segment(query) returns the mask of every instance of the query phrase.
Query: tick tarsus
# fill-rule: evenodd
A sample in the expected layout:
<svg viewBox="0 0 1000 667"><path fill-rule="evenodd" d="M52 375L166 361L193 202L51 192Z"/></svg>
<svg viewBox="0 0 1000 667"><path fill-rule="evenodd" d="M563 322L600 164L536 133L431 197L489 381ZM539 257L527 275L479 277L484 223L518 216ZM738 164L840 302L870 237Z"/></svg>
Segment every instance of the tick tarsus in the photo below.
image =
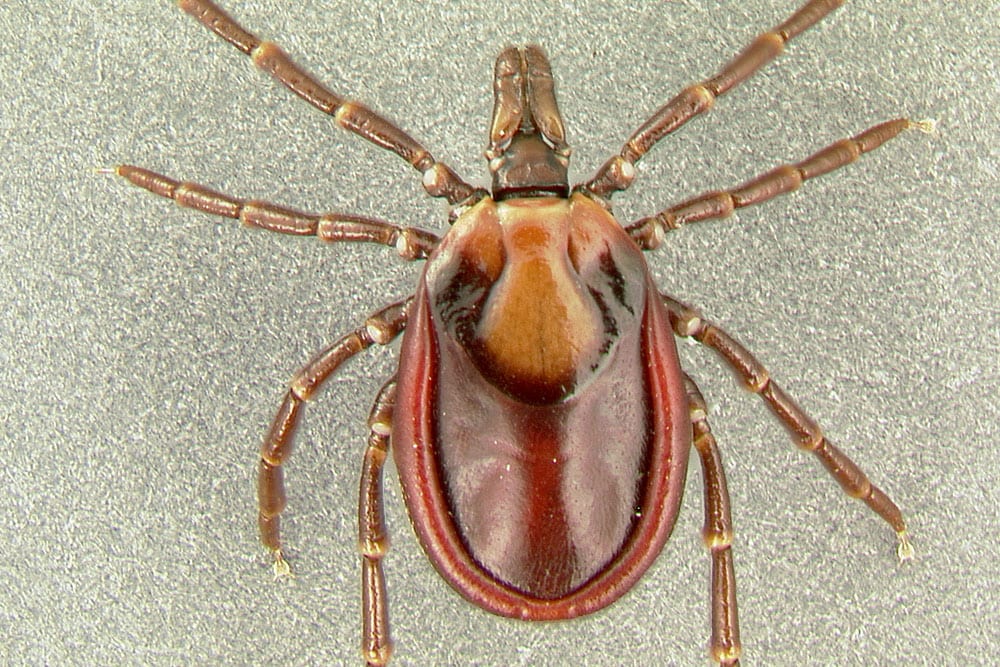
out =
<svg viewBox="0 0 1000 667"><path fill-rule="evenodd" d="M490 224L490 206L509 199L506 215L526 204L545 206L568 198L587 221L586 233L575 237L574 260L599 265L607 259L588 260L586 242L598 232L601 215L610 214L612 195L629 187L636 175L635 163L665 136L713 106L716 100L782 53L786 43L843 4L843 0L810 0L776 28L762 34L713 76L687 88L654 113L588 181L569 188L565 177L570 151L556 103L549 63L539 47L509 47L498 57L494 76L495 106L487 154L494 192L472 187L405 132L366 107L330 91L288 57L276 44L258 39L210 0L180 0L179 6L250 58L253 63L346 129L402 157L422 174L422 185L429 195L446 199L454 206L449 222ZM388 344L404 330L404 363L426 362L428 378L435 363L411 351L425 344L411 337L414 328L427 338L434 327L422 284L416 295L377 311L367 322L317 355L293 378L260 450L258 486L260 534L273 556L275 576L291 575L280 541L280 517L286 503L282 466L288 459L305 403L345 361L372 345ZM740 648L732 552L733 530L725 475L700 391L661 345L646 350L652 365L661 364L663 376L650 375L650 393L674 408L657 407L656 430L682 404L689 413L673 434L690 427L692 439L671 452L686 467L687 451L697 451L704 475L705 517L703 536L712 559L711 657L725 667L739 665ZM668 296L648 293L646 334L659 336L661 321L673 350L672 335L694 338L721 356L748 389L760 396L802 449L812 452L847 493L862 500L896 530L900 562L913 558L904 519L895 503L869 481L865 473L827 440L818 426L771 378L766 369L738 342L693 309ZM308 213L258 200L245 200L135 166L123 165L100 173L113 173L178 204L278 233L316 237L333 242L374 242L394 247L404 259L430 259L443 267L439 253L455 252L455 239L360 216ZM406 376L401 371L382 387L369 418L369 441L363 457L359 505L359 547L362 557L363 657L369 667L385 666L392 654L382 561L389 547L382 506L382 473L396 427L414 437L414 408L429 405L414 400L415 391L434 392L415 385L413 369ZM735 210L795 190L804 181L841 167L911 127L931 132L933 123L898 118L826 147L800 163L783 165L730 190L708 192L617 229L630 248L655 249L668 231L685 224L727 216ZM573 597L593 581L557 599L531 599L470 561L433 551L446 549L417 524L438 512L434 508L415 517L412 492L406 500L416 529L439 570L462 594L486 609L521 618L564 618L594 611L613 601L635 582L624 579L579 600ZM475 280L495 281L507 259L487 229ZM679 499L679 491L665 481L651 494L669 504ZM646 477L667 480L665 464L651 455ZM396 455L410 456L418 439L404 436L405 447L392 447ZM644 507L636 519L644 531L657 507ZM644 570L660 549L641 552L635 567ZM677 505L663 518L652 519L670 531ZM635 542L658 539L636 527ZM399 381L402 408L394 421ZM613 234L605 239L609 249L621 241ZM520 290L529 295L535 285L528 279ZM581 333L572 342L591 343ZM412 308L419 314L409 328ZM605 568L594 579L610 576ZM636 304L623 302L630 313Z"/></svg>
<svg viewBox="0 0 1000 667"><path fill-rule="evenodd" d="M901 562L912 558L914 552L908 540L905 521L900 510L890 498L870 481L863 471L827 439L816 422L810 417L772 380L769 372L751 353L717 325L707 320L695 309L667 295L661 295L667 308L674 331L678 336L692 338L717 353L730 367L745 387L760 396L771 411L787 429L798 446L816 456L847 494L862 501L894 529L898 540L897 554Z"/></svg>
<svg viewBox="0 0 1000 667"><path fill-rule="evenodd" d="M915 551L908 538L908 531L905 529L897 531L897 538L898 542L896 551L898 560L902 564L912 560L915 558Z"/></svg>
<svg viewBox="0 0 1000 667"><path fill-rule="evenodd" d="M625 228L642 249L655 249L660 245L667 233L687 224L728 217L737 209L765 202L777 196L797 190L804 181L823 175L847 165L894 138L907 129L917 129L929 133L933 128L932 121L915 121L905 118L900 118L878 124L853 137L836 141L798 163L781 165L730 190L710 191L669 207L651 216L641 218Z"/></svg>

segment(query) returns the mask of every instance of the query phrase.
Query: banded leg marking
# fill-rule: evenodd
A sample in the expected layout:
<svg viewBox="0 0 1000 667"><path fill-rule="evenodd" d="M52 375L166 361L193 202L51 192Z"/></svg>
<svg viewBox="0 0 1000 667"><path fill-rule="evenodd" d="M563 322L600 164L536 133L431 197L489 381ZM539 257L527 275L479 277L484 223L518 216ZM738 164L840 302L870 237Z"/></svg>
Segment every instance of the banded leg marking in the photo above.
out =
<svg viewBox="0 0 1000 667"><path fill-rule="evenodd" d="M761 34L714 76L687 88L658 110L628 139L618 155L613 156L602 166L591 180L581 187L599 197L605 198L630 186L635 176L634 164L646 154L655 144L694 117L711 109L715 99L747 80L762 67L780 55L788 41L809 28L844 3L844 0L810 0L783 23L769 31Z"/></svg>
<svg viewBox="0 0 1000 667"><path fill-rule="evenodd" d="M704 481L704 504L705 516L703 538L712 558L711 579L711 627L710 654L713 659L724 667L738 667L741 650L738 619L734 570L731 548L733 536L729 493L718 447L707 420L706 403L694 381L685 374L685 386L688 397L693 433L693 444L700 457Z"/></svg>
<svg viewBox="0 0 1000 667"><path fill-rule="evenodd" d="M401 257L410 260L426 258L441 240L434 233L411 227L400 227L379 219L336 213L319 214L307 213L256 199L241 199L215 191L197 183L178 181L156 172L132 165L121 165L105 172L115 174L155 194L172 200L181 206L221 217L236 219L245 225L283 234L302 236L314 236L326 242L368 242L394 247Z"/></svg>
<svg viewBox="0 0 1000 667"><path fill-rule="evenodd" d="M706 320L694 309L666 295L661 295L674 331L679 336L693 338L718 353L734 371L747 388L760 396L789 432L794 442L801 448L814 454L848 495L861 500L895 530L898 538L897 555L901 562L913 558L913 549L909 542L905 521L899 508L884 492L874 485L860 468L826 438L817 424L771 379L767 370L752 354L719 327Z"/></svg>
<svg viewBox="0 0 1000 667"><path fill-rule="evenodd" d="M282 556L280 533L280 515L288 504L284 484L283 467L292 453L294 436L304 409L304 404L343 363L358 353L374 344L385 345L392 341L405 327L412 297L386 307L372 315L363 326L348 334L314 357L292 380L285 397L265 437L261 450L258 471L259 525L262 543L274 553L276 575L288 574L289 569Z"/></svg>
<svg viewBox="0 0 1000 667"><path fill-rule="evenodd" d="M485 191L473 187L463 180L447 165L436 160L427 149L396 125L366 107L335 94L297 64L275 43L263 40L249 32L217 5L209 0L180 0L179 6L213 32L251 58L256 66L269 74L311 105L334 118L338 125L381 147L397 154L421 172L423 186L430 196L446 198L451 204L468 204L485 196Z"/></svg>
<svg viewBox="0 0 1000 667"><path fill-rule="evenodd" d="M804 181L823 175L852 163L860 157L896 137L905 130L912 128L930 131L934 124L929 121L917 121L901 118L878 124L851 138L839 140L798 163L783 165L750 180L731 190L708 192L661 211L655 215L643 218L628 226L626 230L641 248L649 250L658 247L666 233L689 223L728 217L737 209L765 202L779 195L797 190Z"/></svg>
<svg viewBox="0 0 1000 667"><path fill-rule="evenodd" d="M388 605L382 560L389 548L389 539L384 517L383 500L383 471L390 444L397 379L393 376L381 389L371 410L368 422L370 431L362 468L359 503L359 544L362 557L362 652L368 667L381 667L387 664L392 654L392 644L389 631Z"/></svg>

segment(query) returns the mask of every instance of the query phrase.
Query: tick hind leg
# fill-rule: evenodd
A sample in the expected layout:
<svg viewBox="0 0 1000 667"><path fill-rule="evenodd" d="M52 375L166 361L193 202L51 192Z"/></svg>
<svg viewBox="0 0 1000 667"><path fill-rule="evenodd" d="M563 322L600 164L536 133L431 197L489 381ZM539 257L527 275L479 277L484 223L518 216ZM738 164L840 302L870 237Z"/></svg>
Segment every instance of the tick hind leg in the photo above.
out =
<svg viewBox="0 0 1000 667"><path fill-rule="evenodd" d="M269 74L311 105L331 116L342 127L381 147L397 154L423 174L423 186L430 196L446 198L452 205L483 197L485 192L472 187L458 176L451 168L435 159L430 152L396 125L363 106L335 94L298 65L273 42L266 41L247 31L216 4L208 0L180 0L179 4L181 8L223 39L251 58L255 65Z"/></svg>
<svg viewBox="0 0 1000 667"><path fill-rule="evenodd" d="M897 555L902 562L910 558L914 554L907 538L906 523L897 505L881 490L873 484L862 470L824 436L819 426L771 379L767 370L752 354L720 328L704 319L696 310L666 295L661 295L674 331L678 336L694 338L720 355L750 390L759 395L788 431L799 447L814 454L848 495L859 499L889 524L896 532L898 539Z"/></svg>
<svg viewBox="0 0 1000 667"><path fill-rule="evenodd" d="M700 458L704 480L704 502L705 520L703 530L703 539L711 554L711 631L710 652L713 659L725 667L739 666L740 645L734 571L731 547L733 536L729 493L718 447L708 424L706 404L697 386L689 376L685 375L685 386L688 397L693 434L693 444Z"/></svg>
<svg viewBox="0 0 1000 667"><path fill-rule="evenodd" d="M406 324L411 298L382 309L370 317L363 326L342 338L313 358L292 380L283 402L266 435L261 449L258 473L259 526L262 543L274 553L276 574L287 574L289 570L282 556L280 533L280 516L288 502L284 484L283 466L291 455L295 433L300 422L306 401L312 397L320 387L345 361L374 344L387 345L403 330Z"/></svg>
<svg viewBox="0 0 1000 667"><path fill-rule="evenodd" d="M368 667L380 667L387 664L392 652L392 644L389 636L388 607L382 560L389 548L389 540L385 523L383 505L383 471L390 444L396 389L396 378L394 377L384 385L375 401L368 420L370 432L363 462L359 498L359 543L362 559L362 652Z"/></svg>

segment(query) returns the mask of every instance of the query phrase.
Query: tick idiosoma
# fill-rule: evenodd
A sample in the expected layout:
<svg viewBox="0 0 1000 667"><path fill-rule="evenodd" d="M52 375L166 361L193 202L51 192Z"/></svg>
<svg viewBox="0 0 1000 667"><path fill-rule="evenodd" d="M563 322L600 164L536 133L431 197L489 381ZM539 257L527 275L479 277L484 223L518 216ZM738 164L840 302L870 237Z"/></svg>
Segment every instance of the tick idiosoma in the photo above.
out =
<svg viewBox="0 0 1000 667"><path fill-rule="evenodd" d="M785 44L842 4L842 0L811 0L775 29L762 34L714 76L687 88L654 113L589 180L570 189L567 178L569 154L549 64L539 46L507 47L496 59L493 110L487 154L492 190L474 188L402 130L374 112L327 89L272 43L258 39L208 0L181 0L181 7L306 101L331 116L340 126L404 158L422 174L425 191L453 205L452 226L443 236L374 219L336 213L312 214L257 200L243 200L133 166L118 166L116 174L176 203L271 231L338 242L373 242L392 246L405 258L428 260L413 296L378 310L361 326L318 354L295 376L263 443L259 465L259 523L263 543L273 551L276 571L285 572L278 522L287 502L282 475L304 405L343 362L373 344L387 344L403 332L398 371L382 386L369 418L370 434L362 465L358 526L362 559L363 655L368 665L386 665L391 655L383 565L388 543L382 505L383 466L391 444L414 531L436 569L462 596L491 613L528 620L566 619L598 611L628 591L658 555L675 522L692 444L703 469L705 517L703 536L711 556L711 656L722 665L738 665L740 649L731 545L733 534L725 476L699 388L679 367L673 336L691 337L717 353L788 429L795 443L815 456L849 495L860 499L896 531L900 560L912 555L902 513L785 393L746 349L691 307L657 291L641 252L657 247L666 233L682 225L717 218L798 188L803 181L842 167L917 124L904 118L885 122L826 147L797 164L780 166L728 191L710 191L624 226L611 215L611 196L630 187L637 162L650 148L781 53Z"/></svg>

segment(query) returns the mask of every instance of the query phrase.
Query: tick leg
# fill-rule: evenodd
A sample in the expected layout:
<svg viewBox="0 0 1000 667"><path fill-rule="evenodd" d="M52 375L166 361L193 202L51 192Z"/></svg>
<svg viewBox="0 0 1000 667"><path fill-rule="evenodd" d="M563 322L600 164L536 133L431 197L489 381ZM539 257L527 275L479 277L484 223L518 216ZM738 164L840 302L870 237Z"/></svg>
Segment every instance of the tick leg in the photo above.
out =
<svg viewBox="0 0 1000 667"><path fill-rule="evenodd" d="M439 238L430 232L410 227L400 227L379 219L335 213L319 214L307 213L259 200L245 200L215 191L197 183L177 181L158 173L137 166L121 165L108 171L124 178L134 184L160 196L174 200L178 205L218 216L236 219L246 225L284 234L303 236L315 236L327 242L371 242L393 247L406 259L425 259L439 242Z"/></svg>
<svg viewBox="0 0 1000 667"><path fill-rule="evenodd" d="M786 428L799 447L814 454L848 495L860 499L895 530L899 541L896 553L901 561L911 559L913 552L908 540L905 521L897 505L882 491L872 483L861 469L824 436L819 426L771 379L767 370L753 355L720 328L704 319L696 310L666 295L661 295L675 333L682 337L691 337L710 348L723 358L747 387L761 397Z"/></svg>
<svg viewBox="0 0 1000 667"><path fill-rule="evenodd" d="M770 31L761 34L714 76L687 88L653 114L625 143L619 155L614 156L603 165L591 180L581 187L600 197L606 197L628 188L635 176L634 164L665 136L674 131L695 116L709 110L717 98L749 78L758 70L780 54L789 40L808 29L842 4L845 0L810 0L783 23Z"/></svg>
<svg viewBox="0 0 1000 667"><path fill-rule="evenodd" d="M362 605L363 623L362 652L369 667L380 667L387 664L392 652L392 643L389 636L388 607L382 559L388 551L389 541L383 512L383 470L390 443L393 411L395 401L396 381L394 376L382 388L373 406L368 420L370 431L362 469L359 505L359 543L362 556Z"/></svg>
<svg viewBox="0 0 1000 667"><path fill-rule="evenodd" d="M734 571L731 549L733 537L729 493L718 447L708 424L706 404L697 386L689 376L685 375L685 385L688 396L693 433L693 444L700 457L704 480L704 500L705 518L703 537L712 559L711 592L711 619L712 631L710 652L713 659L721 665L731 667L738 665L741 649L739 633Z"/></svg>
<svg viewBox="0 0 1000 667"><path fill-rule="evenodd" d="M484 191L474 188L459 177L450 167L436 160L423 146L394 124L358 103L343 98L331 91L289 58L276 44L261 39L243 28L216 4L207 0L180 0L179 5L183 10L252 59L255 65L269 74L307 102L335 119L340 126L383 148L395 152L423 174L423 186L431 196L446 198L452 205L482 198Z"/></svg>
<svg viewBox="0 0 1000 667"><path fill-rule="evenodd" d="M285 397L265 437L261 450L258 471L259 526L262 543L273 551L275 559L275 572L280 575L288 573L288 567L282 557L280 534L280 516L287 503L282 467L292 453L294 435L302 416L305 401L309 400L326 380L348 359L374 344L385 345L392 341L405 327L412 297L388 306L369 317L365 324L316 355L292 380Z"/></svg>
<svg viewBox="0 0 1000 667"><path fill-rule="evenodd" d="M801 162L783 165L727 191L711 191L666 209L652 216L640 219L627 227L627 231L642 249L653 249L661 243L665 233L690 223L727 217L736 209L764 202L779 195L794 191L806 180L820 176L845 166L897 136L903 131L915 127L928 132L933 124L928 121L917 122L902 118L876 125L851 138L840 140L824 148Z"/></svg>

